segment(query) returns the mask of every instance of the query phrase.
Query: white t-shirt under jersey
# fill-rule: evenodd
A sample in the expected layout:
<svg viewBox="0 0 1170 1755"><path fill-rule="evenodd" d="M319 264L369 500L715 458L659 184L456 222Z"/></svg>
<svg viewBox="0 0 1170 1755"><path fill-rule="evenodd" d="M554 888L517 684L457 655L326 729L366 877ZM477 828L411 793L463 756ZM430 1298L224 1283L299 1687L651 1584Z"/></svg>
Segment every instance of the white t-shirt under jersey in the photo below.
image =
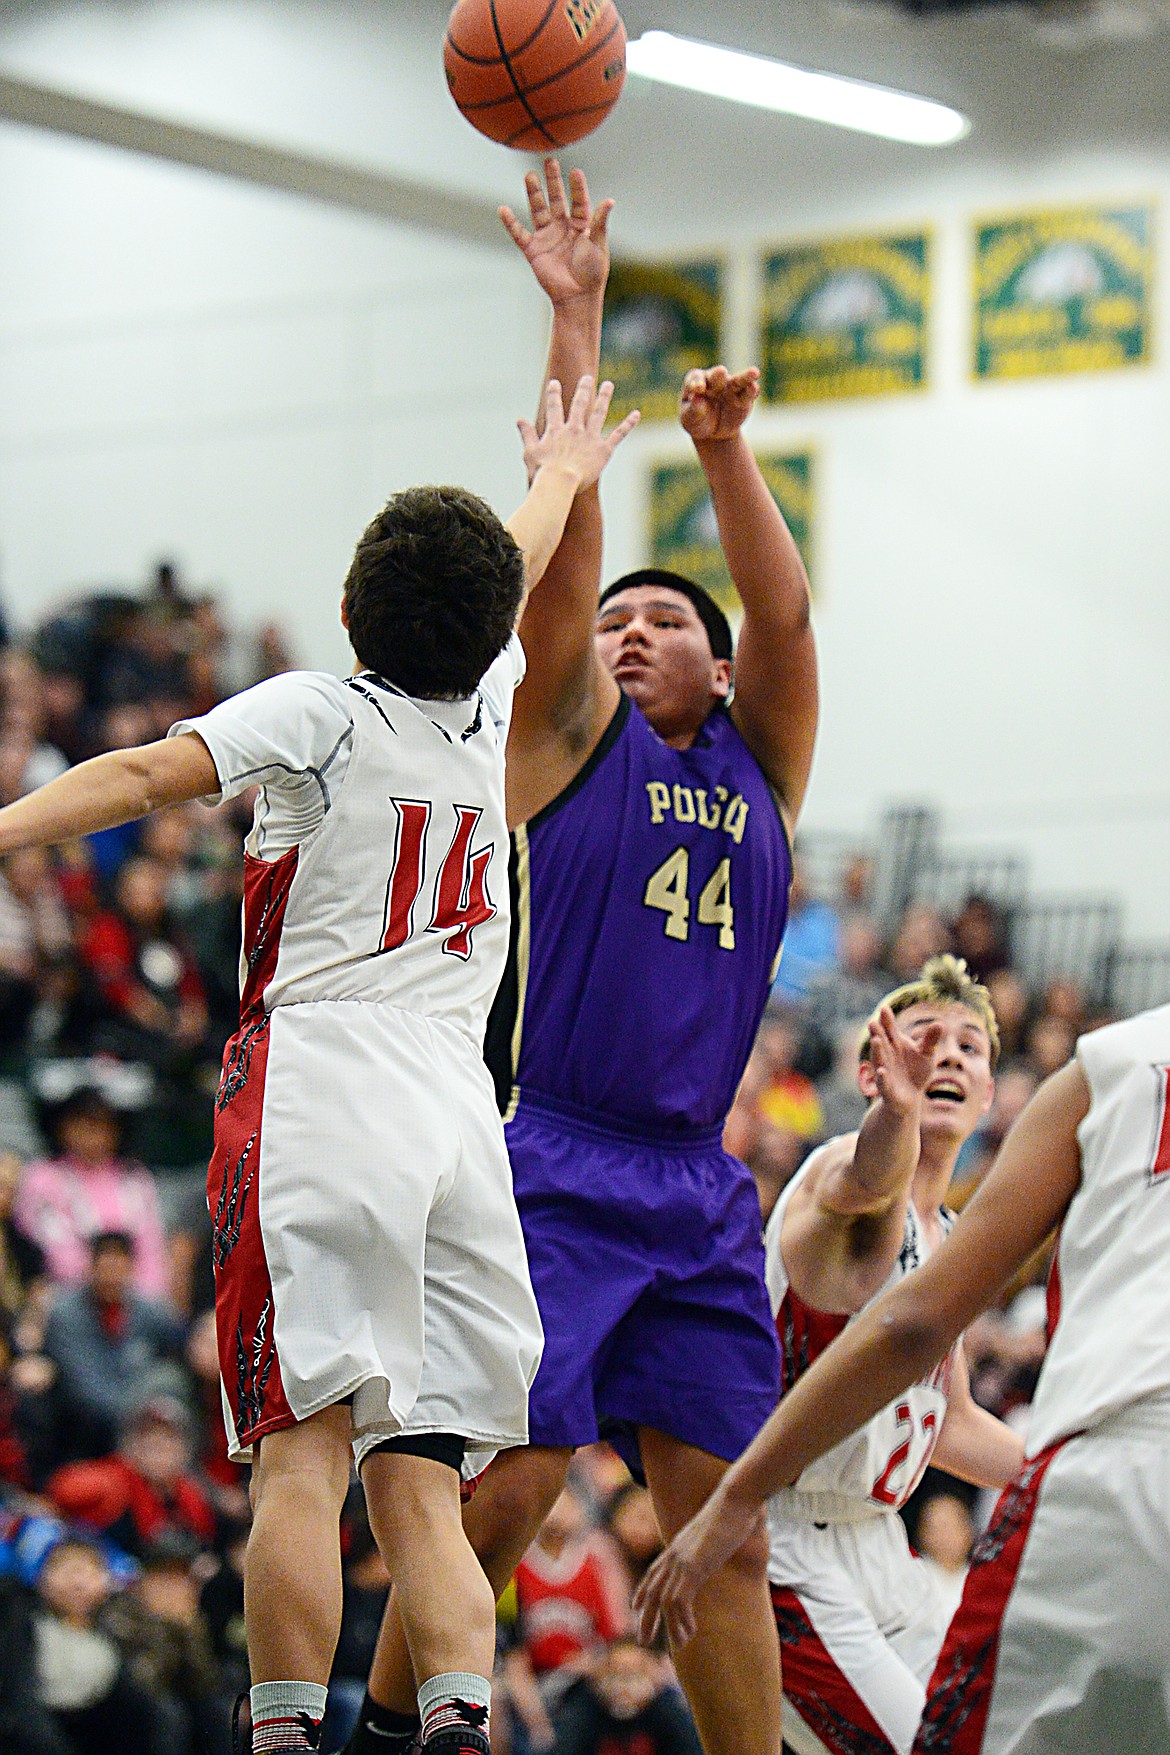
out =
<svg viewBox="0 0 1170 1755"><path fill-rule="evenodd" d="M1170 1005L1087 1034L1077 1044L1077 1057L1091 1088L1091 1107L1078 1131L1083 1177L1062 1225L1050 1283L1050 1347L1039 1378L1028 1429L1028 1452L1032 1456L1060 1438L1094 1426L1133 1402L1170 1393Z"/></svg>
<svg viewBox="0 0 1170 1755"><path fill-rule="evenodd" d="M170 733L196 732L214 760L223 799L259 787L247 849L249 893L279 873L283 907L275 956L268 942L263 1007L319 1000L377 1000L456 1023L480 1040L504 964L509 932L508 841L504 807L504 749L515 687L525 672L522 648L514 637L470 699L452 702L413 699L369 672L345 680L318 672L292 672L266 680L197 718L179 722ZM255 957L256 920L244 948Z"/></svg>

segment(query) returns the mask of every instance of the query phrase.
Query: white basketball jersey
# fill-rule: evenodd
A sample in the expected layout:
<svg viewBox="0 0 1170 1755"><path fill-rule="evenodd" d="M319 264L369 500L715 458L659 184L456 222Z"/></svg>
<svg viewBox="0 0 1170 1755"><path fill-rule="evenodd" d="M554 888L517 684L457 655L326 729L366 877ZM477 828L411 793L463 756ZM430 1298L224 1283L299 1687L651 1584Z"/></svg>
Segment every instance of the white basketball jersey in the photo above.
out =
<svg viewBox="0 0 1170 1755"><path fill-rule="evenodd" d="M769 1506L770 1519L794 1510L794 1497L808 1495L809 1516L833 1518L896 1511L909 1497L928 1464L944 1421L956 1347L920 1382L912 1386L855 1433L805 1469L792 1488L776 1496ZM818 1311L805 1304L791 1287L781 1253L780 1238L787 1203L826 1147L813 1154L785 1189L771 1215L765 1233L766 1277L781 1348L782 1395L788 1391L852 1318ZM891 1289L928 1258L929 1250L919 1218L912 1204L908 1207L902 1250L878 1296ZM950 1229L950 1214L944 1216L944 1228Z"/></svg>
<svg viewBox="0 0 1170 1755"><path fill-rule="evenodd" d="M513 638L471 699L454 702L415 700L370 673L344 680L319 672L293 672L263 682L197 718L176 724L171 733L198 732L215 761L223 799L259 786L246 853L241 1015L307 1001L378 1001L455 1023L482 1041L487 1013L503 970L509 933L508 846L504 801L504 748L515 686L523 674L523 651Z"/></svg>
<svg viewBox="0 0 1170 1755"><path fill-rule="evenodd" d="M1082 1036L1076 1052L1092 1093L1091 1107L1078 1132L1083 1175L1061 1228L1049 1286L1049 1350L1040 1375L1028 1430L1028 1454L1035 1454L1059 1438L1094 1426L1136 1400L1170 1393L1170 1005Z"/></svg>

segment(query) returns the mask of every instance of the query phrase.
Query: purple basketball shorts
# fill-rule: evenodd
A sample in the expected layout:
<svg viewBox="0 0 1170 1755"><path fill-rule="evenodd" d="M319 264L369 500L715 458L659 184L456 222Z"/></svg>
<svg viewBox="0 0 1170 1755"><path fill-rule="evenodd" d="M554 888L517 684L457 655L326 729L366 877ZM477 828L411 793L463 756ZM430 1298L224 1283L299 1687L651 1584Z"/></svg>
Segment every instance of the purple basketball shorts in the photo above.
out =
<svg viewBox="0 0 1170 1755"><path fill-rule="evenodd" d="M765 1285L761 1214L756 1188L745 1166L723 1151L718 1130L675 1142L619 1130L525 1096L506 1131L529 1265L545 1333L544 1355L529 1400L530 1443L571 1448L609 1436L630 1462L637 1455L628 1435L643 1424L730 1461L740 1454L775 1406L779 1392L778 1343Z"/></svg>

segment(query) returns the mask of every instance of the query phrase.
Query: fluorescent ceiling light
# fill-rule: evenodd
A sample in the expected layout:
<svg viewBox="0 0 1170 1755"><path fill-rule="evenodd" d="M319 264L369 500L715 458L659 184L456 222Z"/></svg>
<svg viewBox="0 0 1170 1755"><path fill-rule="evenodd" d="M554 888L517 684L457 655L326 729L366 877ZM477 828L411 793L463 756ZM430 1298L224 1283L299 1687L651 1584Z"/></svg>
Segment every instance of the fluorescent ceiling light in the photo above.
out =
<svg viewBox="0 0 1170 1755"><path fill-rule="evenodd" d="M947 145L962 139L970 130L970 123L960 112L933 101L853 79L801 69L785 63L652 29L627 45L627 68L635 75L703 93L925 147Z"/></svg>

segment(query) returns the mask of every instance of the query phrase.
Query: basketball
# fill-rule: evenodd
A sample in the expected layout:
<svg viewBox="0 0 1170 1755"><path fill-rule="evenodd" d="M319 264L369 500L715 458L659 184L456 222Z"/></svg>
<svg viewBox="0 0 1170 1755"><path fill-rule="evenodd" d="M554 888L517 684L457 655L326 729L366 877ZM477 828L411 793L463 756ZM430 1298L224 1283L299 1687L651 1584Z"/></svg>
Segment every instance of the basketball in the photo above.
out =
<svg viewBox="0 0 1170 1755"><path fill-rule="evenodd" d="M612 0L459 0L451 14L444 43L444 63L449 90L462 114L476 129L494 141L521 150L543 151L568 146L600 126L621 93L625 75L625 28Z"/></svg>

